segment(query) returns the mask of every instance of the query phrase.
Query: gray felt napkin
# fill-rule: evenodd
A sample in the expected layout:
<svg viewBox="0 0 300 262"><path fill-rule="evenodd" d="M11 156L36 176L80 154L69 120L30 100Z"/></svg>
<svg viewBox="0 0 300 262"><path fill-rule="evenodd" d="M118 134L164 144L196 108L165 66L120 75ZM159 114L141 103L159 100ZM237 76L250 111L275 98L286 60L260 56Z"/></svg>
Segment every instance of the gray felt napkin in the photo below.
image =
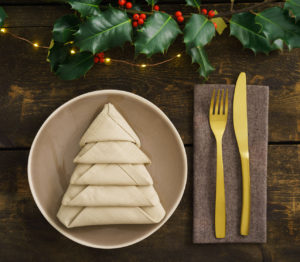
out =
<svg viewBox="0 0 300 262"><path fill-rule="evenodd" d="M266 243L266 215L267 193L267 156L268 134L268 108L269 88L265 86L247 86L248 119L250 166L251 188L251 206L250 231L248 236L240 236L240 224L242 193L242 180L240 158L239 154L233 126L233 121L232 110L234 89L234 85L196 85L194 91L194 210L193 239L194 243ZM223 139L223 156L225 187L226 207L226 239L215 239L214 222L215 190L216 168L216 145L214 137L209 124L209 108L213 88L229 88L229 107L227 124Z"/></svg>

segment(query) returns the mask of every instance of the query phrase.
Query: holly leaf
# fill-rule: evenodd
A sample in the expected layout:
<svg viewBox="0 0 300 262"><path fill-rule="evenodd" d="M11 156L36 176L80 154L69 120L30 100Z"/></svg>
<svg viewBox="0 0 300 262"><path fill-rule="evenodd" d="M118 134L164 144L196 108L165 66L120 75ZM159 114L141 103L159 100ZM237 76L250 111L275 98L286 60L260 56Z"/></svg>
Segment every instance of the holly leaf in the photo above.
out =
<svg viewBox="0 0 300 262"><path fill-rule="evenodd" d="M255 15L248 13L240 13L233 15L230 21L230 35L234 36L242 43L244 47L251 49L254 53L261 52L266 54L275 49L279 49L275 45L271 45L269 40L261 32L261 26L255 23Z"/></svg>
<svg viewBox="0 0 300 262"><path fill-rule="evenodd" d="M215 22L217 25L216 31L220 36L227 27L227 24L225 22L223 18L219 17L217 18L213 18L212 17L211 22Z"/></svg>
<svg viewBox="0 0 300 262"><path fill-rule="evenodd" d="M80 21L79 18L74 15L66 15L62 17L55 21L52 33L53 33L53 38L55 41L64 43L71 40L73 38L73 34L78 30Z"/></svg>
<svg viewBox="0 0 300 262"><path fill-rule="evenodd" d="M186 0L186 4L189 6L195 7L199 9L200 8L201 0Z"/></svg>
<svg viewBox="0 0 300 262"><path fill-rule="evenodd" d="M212 67L208 60L207 55L203 47L199 46L194 46L190 44L189 43L186 47L186 49L187 53L191 56L192 60L192 63L196 63L200 66L198 70L199 74L206 79L211 72L214 71L214 67Z"/></svg>
<svg viewBox="0 0 300 262"><path fill-rule="evenodd" d="M4 21L7 17L7 15L3 8L1 6L0 9L0 26L1 28L4 24Z"/></svg>
<svg viewBox="0 0 300 262"><path fill-rule="evenodd" d="M261 32L272 42L278 39L282 39L286 43L290 49L293 48L300 47L300 23L295 23L295 20L290 17L286 11L281 8L277 7L273 7L265 10L262 12L257 14L255 19L256 23L260 24L262 28L261 27Z"/></svg>
<svg viewBox="0 0 300 262"><path fill-rule="evenodd" d="M204 46L211 41L215 34L215 30L214 26L212 22L208 20L206 16L198 14L193 14L186 24L185 28L184 29L184 42L187 44L191 44L194 46Z"/></svg>
<svg viewBox="0 0 300 262"><path fill-rule="evenodd" d="M299 21L300 19L300 0L286 0L284 7L285 10L290 10L295 17L296 21Z"/></svg>
<svg viewBox="0 0 300 262"><path fill-rule="evenodd" d="M100 52L106 51L106 50L114 47L121 46L127 41L132 41L132 30L131 21L125 12L111 7L97 16L94 16L90 18L84 23L79 26L79 30L75 34L75 44L79 47L81 51L90 51L94 54Z"/></svg>
<svg viewBox="0 0 300 262"><path fill-rule="evenodd" d="M150 16L145 24L142 29L138 30L135 43L134 42L135 48L135 54L141 53L145 54L149 57L156 53L162 52L161 53L165 52L181 31L178 26L175 20L169 15L165 13L161 12L154 12L154 14Z"/></svg>
<svg viewBox="0 0 300 262"><path fill-rule="evenodd" d="M148 4L149 5L153 7L158 1L159 0L146 0L146 1Z"/></svg>
<svg viewBox="0 0 300 262"><path fill-rule="evenodd" d="M63 43L57 42L52 40L50 46L48 55L48 59L50 63L51 69L52 72L56 72L58 68L58 66L64 62L67 58L69 54L69 50L68 49Z"/></svg>
<svg viewBox="0 0 300 262"><path fill-rule="evenodd" d="M76 10L76 11L80 12L81 16L85 17L87 16L91 16L100 14L100 12L99 5L102 0L67 0L67 2L71 5L72 9Z"/></svg>
<svg viewBox="0 0 300 262"><path fill-rule="evenodd" d="M94 63L93 58L93 54L89 52L83 52L73 55L69 56L68 59L58 66L56 73L61 79L66 80L71 80L76 79L82 76L88 72L93 65Z"/></svg>

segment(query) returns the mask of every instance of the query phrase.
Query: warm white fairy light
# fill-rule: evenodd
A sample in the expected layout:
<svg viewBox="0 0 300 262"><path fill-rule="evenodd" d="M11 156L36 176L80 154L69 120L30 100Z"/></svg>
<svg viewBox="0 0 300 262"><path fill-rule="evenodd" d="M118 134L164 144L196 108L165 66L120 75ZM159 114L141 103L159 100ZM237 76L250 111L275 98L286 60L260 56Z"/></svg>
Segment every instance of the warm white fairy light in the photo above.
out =
<svg viewBox="0 0 300 262"><path fill-rule="evenodd" d="M144 68L148 65L145 64L141 64L141 67Z"/></svg>
<svg viewBox="0 0 300 262"><path fill-rule="evenodd" d="M181 56L180 52L179 54L176 55L179 59Z"/></svg>
<svg viewBox="0 0 300 262"><path fill-rule="evenodd" d="M35 47L39 47L39 44L36 42L34 42L33 45Z"/></svg>
<svg viewBox="0 0 300 262"><path fill-rule="evenodd" d="M72 55L76 53L75 49L71 49L70 52Z"/></svg>
<svg viewBox="0 0 300 262"><path fill-rule="evenodd" d="M111 62L111 58L105 58L104 62L105 62L106 65L109 65Z"/></svg>
<svg viewBox="0 0 300 262"><path fill-rule="evenodd" d="M6 29L5 28L1 28L0 30L2 33L6 33Z"/></svg>

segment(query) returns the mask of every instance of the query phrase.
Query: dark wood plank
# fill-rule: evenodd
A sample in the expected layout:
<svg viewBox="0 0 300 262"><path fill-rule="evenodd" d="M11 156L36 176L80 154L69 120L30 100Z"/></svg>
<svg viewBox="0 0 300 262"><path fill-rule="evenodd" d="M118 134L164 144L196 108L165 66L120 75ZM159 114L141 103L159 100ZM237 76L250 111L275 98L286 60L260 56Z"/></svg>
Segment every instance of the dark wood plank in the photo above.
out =
<svg viewBox="0 0 300 262"><path fill-rule="evenodd" d="M59 4L65 1L63 0L0 0L0 5L31 5L33 4L44 5ZM160 5L167 3L169 4L172 3L178 4L180 3L185 4L186 0L161 0L157 2ZM211 3L228 3L228 1L226 0L202 0L202 3L206 4ZM235 0L236 3L241 2L239 3L260 2L260 0ZM136 0L136 2L143 3L144 3L144 0ZM111 1L106 0L101 2L104 2L102 3L109 2L113 2ZM112 1L117 3L117 0Z"/></svg>
<svg viewBox="0 0 300 262"><path fill-rule="evenodd" d="M55 4L46 6L42 5L33 5L18 6L12 5L4 6L5 10L9 17L5 21L5 27L32 27L39 26L41 27L48 26L52 27L56 19L66 14L74 12L67 4L63 4L59 5ZM184 14L197 13L197 9L181 4L162 4L160 9L172 14L176 12L174 11L181 10ZM230 6L227 0L227 4L212 4L212 2L201 5L205 8L217 10L219 12L226 12L230 10ZM235 9L240 9L254 5L250 2L241 4L239 3L235 4ZM142 4L146 1L142 0ZM148 8L145 5L144 8Z"/></svg>
<svg viewBox="0 0 300 262"><path fill-rule="evenodd" d="M45 60L47 50L36 50L26 43L6 35L0 35L0 46L3 47L0 58L1 69L0 74L0 99L2 107L0 114L0 120L6 124L0 126L0 147L29 147L35 134L42 123L53 110L71 98L89 91L104 89L121 89L136 93L145 97L156 104L165 111L174 123L186 144L192 144L193 85L204 81L198 77L197 65L191 65L190 57L183 55L180 59L162 66L144 69L129 67L125 65L115 64L108 66L98 65L87 74L86 78L74 81L62 81L50 72L49 65ZM255 55L249 50L243 50L241 45L234 37L228 37L228 31L222 36L217 36L207 48L208 56L216 70L210 77L208 83L234 83L240 71L246 71L249 84L261 84L270 86L270 141L299 141L299 126L300 72L299 49L288 52L273 52L269 56L261 55ZM7 21L9 26L15 27L26 26L21 28L8 28L13 32L33 40L37 40L42 44L47 45L51 38L51 24L68 9L63 6L33 6L31 7L10 7L10 17ZM111 57L133 60L133 48L128 44L124 50L118 49L108 52ZM174 56L179 52L184 52L184 46L181 38L168 51L166 57ZM149 62L156 62L165 59L162 55L155 55ZM43 19L32 18L37 13L42 15ZM140 56L137 61L142 62L146 61L145 57ZM217 5L224 9L227 5ZM174 11L173 5L168 8Z"/></svg>
<svg viewBox="0 0 300 262"><path fill-rule="evenodd" d="M38 210L31 196L27 180L26 168L28 151L0 151L0 203L0 261L35 261L46 255L45 261L93 261L101 258L101 261L138 261L142 260L147 261L250 261L298 261L300 254L300 211L299 207L300 197L300 169L299 164L300 146L292 145L290 146L269 146L268 191L268 243L263 245L258 244L196 245L192 244L192 147L187 148L189 163L189 174L187 186L184 196L177 210L167 223L157 232L147 239L133 246L117 250L98 250L80 246L61 235L49 225Z"/></svg>

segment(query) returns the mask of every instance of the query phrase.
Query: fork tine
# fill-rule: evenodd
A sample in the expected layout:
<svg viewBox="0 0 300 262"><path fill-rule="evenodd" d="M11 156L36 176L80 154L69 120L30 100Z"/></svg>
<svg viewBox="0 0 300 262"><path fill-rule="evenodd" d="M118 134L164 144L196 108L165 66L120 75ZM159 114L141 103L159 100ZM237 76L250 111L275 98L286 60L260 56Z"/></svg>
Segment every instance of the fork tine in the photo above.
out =
<svg viewBox="0 0 300 262"><path fill-rule="evenodd" d="M225 103L225 115L229 114L228 113L228 89L226 89Z"/></svg>
<svg viewBox="0 0 300 262"><path fill-rule="evenodd" d="M217 93L217 101L216 99L215 109L214 113L217 114L218 114L219 104L220 90L220 88Z"/></svg>
<svg viewBox="0 0 300 262"><path fill-rule="evenodd" d="M213 91L211 99L210 110L209 114L212 115L213 113L214 102L215 94L215 89L213 89Z"/></svg>
<svg viewBox="0 0 300 262"><path fill-rule="evenodd" d="M220 114L223 114L223 108L224 94L224 89L221 90L221 94L220 109Z"/></svg>

